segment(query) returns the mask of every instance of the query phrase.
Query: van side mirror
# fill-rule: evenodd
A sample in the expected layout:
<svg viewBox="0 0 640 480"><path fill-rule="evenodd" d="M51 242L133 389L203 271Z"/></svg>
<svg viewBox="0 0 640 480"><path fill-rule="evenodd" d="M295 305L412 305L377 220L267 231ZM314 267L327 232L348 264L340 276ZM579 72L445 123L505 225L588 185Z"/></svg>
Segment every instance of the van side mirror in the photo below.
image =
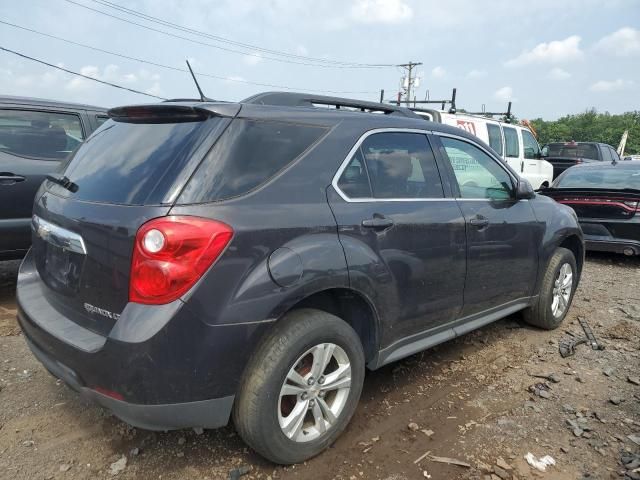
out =
<svg viewBox="0 0 640 480"><path fill-rule="evenodd" d="M525 179L519 179L519 180L516 186L516 193L515 191L516 200L529 199L535 198L535 192L533 188L529 182Z"/></svg>

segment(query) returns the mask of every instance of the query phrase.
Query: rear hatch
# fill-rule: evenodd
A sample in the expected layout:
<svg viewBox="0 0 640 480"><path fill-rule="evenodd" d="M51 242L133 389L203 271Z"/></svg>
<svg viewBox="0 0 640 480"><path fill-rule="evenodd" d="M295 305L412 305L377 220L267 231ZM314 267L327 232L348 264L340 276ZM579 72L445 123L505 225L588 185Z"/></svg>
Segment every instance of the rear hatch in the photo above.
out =
<svg viewBox="0 0 640 480"><path fill-rule="evenodd" d="M578 216L584 234L593 238L597 237L601 240L622 239L640 240L640 225L638 221L640 214L640 190L627 189L622 190L574 189L546 189L544 194L552 197L558 202L572 207Z"/></svg>
<svg viewBox="0 0 640 480"><path fill-rule="evenodd" d="M91 136L53 179L45 181L34 206L32 254L39 274L47 287L44 291L51 305L71 320L97 333L107 334L128 302L129 290L129 275L135 235L141 225L151 219L167 215L176 198L210 147L229 124L239 107L223 104L224 115L216 112L214 106L190 106L175 104L159 104L150 106L121 108L110 111L113 120L107 122Z"/></svg>
<svg viewBox="0 0 640 480"><path fill-rule="evenodd" d="M638 207L640 202L640 191L634 191L630 189L624 190L576 189L552 189L544 190L545 194L552 197L559 203L565 204L573 208L580 219L602 219L625 220L633 218L638 211Z"/></svg>

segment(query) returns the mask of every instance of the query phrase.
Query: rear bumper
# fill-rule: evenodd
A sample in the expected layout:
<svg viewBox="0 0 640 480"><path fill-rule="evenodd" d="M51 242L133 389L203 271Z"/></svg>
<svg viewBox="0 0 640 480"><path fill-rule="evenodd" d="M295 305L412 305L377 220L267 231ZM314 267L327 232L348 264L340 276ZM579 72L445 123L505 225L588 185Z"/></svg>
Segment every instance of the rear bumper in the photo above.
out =
<svg viewBox="0 0 640 480"><path fill-rule="evenodd" d="M640 255L640 241L627 240L621 239L608 239L604 240L597 237L592 237L585 235L585 245L587 250L609 252L623 254L628 254L629 250L633 250L633 255Z"/></svg>
<svg viewBox="0 0 640 480"><path fill-rule="evenodd" d="M81 397L99 405L109 410L122 420L131 425L140 428L150 430L169 430L190 427L215 428L225 426L229 420L235 396L230 396L208 400L170 404L147 405L130 403L110 397L82 385L77 374L72 370L48 355L27 339L27 343L33 354L51 374L62 380L71 388L79 393Z"/></svg>
<svg viewBox="0 0 640 480"><path fill-rule="evenodd" d="M52 301L52 293L40 278L30 252L20 267L17 289L17 318L32 352L49 371L83 396L107 408L124 421L144 429L161 430L195 427L214 428L225 425L228 421L236 391L246 364L258 341L272 323L266 322L243 324L211 325L203 323L179 300L171 304L155 306L129 304L108 334L102 335L72 321L59 301Z"/></svg>

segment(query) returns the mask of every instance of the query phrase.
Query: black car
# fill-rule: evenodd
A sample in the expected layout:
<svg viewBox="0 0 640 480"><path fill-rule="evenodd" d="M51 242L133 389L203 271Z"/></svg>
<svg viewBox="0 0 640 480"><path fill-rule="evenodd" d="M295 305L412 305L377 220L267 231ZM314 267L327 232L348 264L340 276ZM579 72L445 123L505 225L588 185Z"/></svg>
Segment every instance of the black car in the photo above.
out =
<svg viewBox="0 0 640 480"><path fill-rule="evenodd" d="M567 314L583 265L583 236L573 210L535 193L485 143L457 128L425 121L404 108L351 100L266 93L240 103L178 102L110 109L110 120L81 146L64 171L65 182L44 182L34 203L33 247L21 265L17 285L18 319L32 352L55 376L131 424L157 430L191 427L215 428L227 424L231 415L241 436L258 452L275 462L287 464L305 460L331 445L353 416L363 386L365 366L373 370L521 310L532 325L555 329Z"/></svg>
<svg viewBox="0 0 640 480"><path fill-rule="evenodd" d="M22 97L0 96L0 260L23 258L31 243L31 211L35 194L46 175L55 172L63 160L88 136L102 123L108 119L106 110L98 107Z"/></svg>
<svg viewBox="0 0 640 480"><path fill-rule="evenodd" d="M572 142L549 143L543 146L541 154L543 158L552 164L554 169L553 177L554 179L564 171L572 166L585 163L602 162L616 162L620 161L620 157L613 147L605 143L589 142L580 142L570 141Z"/></svg>
<svg viewBox="0 0 640 480"><path fill-rule="evenodd" d="M552 188L544 190L543 193L573 208L577 213L585 238L587 249L620 253L627 255L640 255L640 161L626 161L604 164L587 164L575 166L567 170L554 181Z"/></svg>

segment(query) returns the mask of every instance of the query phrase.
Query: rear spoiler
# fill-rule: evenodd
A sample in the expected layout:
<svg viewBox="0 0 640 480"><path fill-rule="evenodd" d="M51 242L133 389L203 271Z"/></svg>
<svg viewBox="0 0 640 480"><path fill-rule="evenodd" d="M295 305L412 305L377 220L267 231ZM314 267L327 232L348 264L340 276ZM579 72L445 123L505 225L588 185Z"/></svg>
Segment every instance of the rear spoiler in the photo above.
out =
<svg viewBox="0 0 640 480"><path fill-rule="evenodd" d="M203 121L213 116L226 117L235 117L240 109L240 105L231 103L206 103L191 105L172 103L164 103L157 104L137 105L118 107L108 110L107 115L116 122L131 123L174 123Z"/></svg>

